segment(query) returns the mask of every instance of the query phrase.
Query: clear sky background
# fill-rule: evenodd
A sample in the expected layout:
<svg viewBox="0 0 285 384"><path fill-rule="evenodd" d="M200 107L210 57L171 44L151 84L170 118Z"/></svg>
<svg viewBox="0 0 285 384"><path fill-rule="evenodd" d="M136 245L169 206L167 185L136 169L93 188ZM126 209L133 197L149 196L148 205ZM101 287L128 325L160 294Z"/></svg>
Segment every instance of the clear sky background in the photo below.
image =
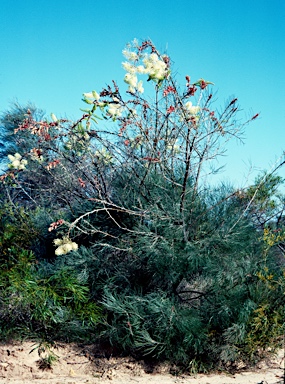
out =
<svg viewBox="0 0 285 384"><path fill-rule="evenodd" d="M30 101L50 115L51 111L60 117L78 118L84 105L81 100L82 93L100 89L113 79L122 85L125 72L121 66L123 60L122 51L126 44L134 39L151 39L160 51L171 56L178 79L184 85L185 74L190 75L192 80L204 78L215 83L214 89L218 98L217 106L222 105L231 97L238 97L239 104L243 111L240 116L244 119L260 112L260 118L249 125L246 131L244 146L234 141L228 146L227 156L222 161L227 165L226 170L220 177L243 187L250 168L254 170L249 177L251 181L259 170L270 169L285 150L285 0L146 0L142 1L126 0L115 1L75 0L0 0L0 44L1 50L0 73L0 113L9 108L10 103L15 100L23 104ZM278 173L285 178L285 166Z"/></svg>

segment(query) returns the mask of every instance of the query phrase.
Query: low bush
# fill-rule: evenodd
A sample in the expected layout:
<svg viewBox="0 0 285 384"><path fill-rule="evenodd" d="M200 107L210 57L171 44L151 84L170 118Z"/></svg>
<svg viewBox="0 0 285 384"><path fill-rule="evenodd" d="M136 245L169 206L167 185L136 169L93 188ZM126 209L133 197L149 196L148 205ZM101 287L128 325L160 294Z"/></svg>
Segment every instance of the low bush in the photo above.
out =
<svg viewBox="0 0 285 384"><path fill-rule="evenodd" d="M9 162L6 174L0 176L4 203L1 213L0 323L2 335L40 335L44 340L58 338L70 340L81 338L111 343L120 352L169 361L194 372L228 364L240 359L253 361L270 347L274 349L284 329L284 262L279 262L284 253L284 197L277 190L283 180L274 174L281 164L269 174L263 174L252 186L237 190L231 187L207 182L217 171L217 160L224 152L224 148L230 138L241 139L245 125L257 118L258 114L242 123L237 98L230 99L222 109L214 107L212 83L203 79L194 82L186 75L186 85L180 88L172 75L172 63L168 55L161 55L151 41L134 42L124 50L126 94L122 93L115 81L100 92L93 91L83 94L85 105L82 116L74 122L51 115L51 119L38 119L28 110L14 133L26 139L21 148L21 140L12 140L11 145L19 152L8 154ZM138 78L147 75L146 83Z"/></svg>
<svg viewBox="0 0 285 384"><path fill-rule="evenodd" d="M94 327L101 315L99 307L90 300L88 287L84 281L69 268L64 267L58 268L53 263L38 262L30 251L24 250L20 251L12 247L9 251L10 266L2 263L0 277L0 318L1 338L13 338L34 337L49 341L57 339L69 341L76 340L90 339L94 333ZM13 264L10 260L16 260Z"/></svg>

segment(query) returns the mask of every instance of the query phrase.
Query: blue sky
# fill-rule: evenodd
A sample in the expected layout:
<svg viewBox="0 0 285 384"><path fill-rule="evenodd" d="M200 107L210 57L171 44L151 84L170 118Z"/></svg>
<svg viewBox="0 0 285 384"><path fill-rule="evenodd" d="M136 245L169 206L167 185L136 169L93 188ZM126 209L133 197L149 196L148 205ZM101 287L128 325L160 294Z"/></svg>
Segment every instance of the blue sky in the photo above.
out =
<svg viewBox="0 0 285 384"><path fill-rule="evenodd" d="M237 97L242 111L240 117L245 118L260 112L260 118L247 127L244 146L233 140L228 147L227 157L223 159L227 169L220 177L242 186L251 167L250 181L259 170L270 169L285 149L285 4L284 0L206 0L202 1L182 0L146 0L139 2L128 0L115 1L79 0L0 0L0 41L1 51L0 74L0 112L6 110L14 99L24 104L30 100L49 114L53 112L59 117L78 118L84 105L81 101L82 93L100 89L113 79L122 85L124 72L121 66L123 49L126 43L136 38L145 39L150 38L161 52L166 52L172 57L177 78L183 85L185 74L191 75L191 79L205 78L215 83L214 90L217 94L217 107L233 96ZM285 167L278 173L285 177Z"/></svg>

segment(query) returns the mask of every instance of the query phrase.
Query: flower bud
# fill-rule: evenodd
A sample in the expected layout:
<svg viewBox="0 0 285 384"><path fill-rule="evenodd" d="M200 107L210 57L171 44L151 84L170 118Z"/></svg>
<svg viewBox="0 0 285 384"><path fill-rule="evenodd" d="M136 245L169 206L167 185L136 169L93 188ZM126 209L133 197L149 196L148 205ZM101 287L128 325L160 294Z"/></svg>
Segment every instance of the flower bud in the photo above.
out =
<svg viewBox="0 0 285 384"><path fill-rule="evenodd" d="M71 243L67 243L65 244L64 244L61 246L65 254L70 252L70 250L71 252L73 248Z"/></svg>
<svg viewBox="0 0 285 384"><path fill-rule="evenodd" d="M100 95L95 91L92 91L92 96L93 94L94 99L98 101L100 99Z"/></svg>
<svg viewBox="0 0 285 384"><path fill-rule="evenodd" d="M53 113L51 113L51 117L54 122L57 122L58 120L55 114Z"/></svg>
<svg viewBox="0 0 285 384"><path fill-rule="evenodd" d="M71 243L72 249L73 250L75 251L78 250L78 244L74 242Z"/></svg>
<svg viewBox="0 0 285 384"><path fill-rule="evenodd" d="M64 246L59 246L55 251L55 255L59 256L65 254L63 247Z"/></svg>
<svg viewBox="0 0 285 384"><path fill-rule="evenodd" d="M13 162L15 159L16 158L12 155L10 154L7 156L10 161Z"/></svg>
<svg viewBox="0 0 285 384"><path fill-rule="evenodd" d="M19 160L21 160L22 156L18 153L15 153L14 157Z"/></svg>
<svg viewBox="0 0 285 384"><path fill-rule="evenodd" d="M93 92L88 92L90 93L83 93L83 96L86 98L93 98L94 96L93 97Z"/></svg>

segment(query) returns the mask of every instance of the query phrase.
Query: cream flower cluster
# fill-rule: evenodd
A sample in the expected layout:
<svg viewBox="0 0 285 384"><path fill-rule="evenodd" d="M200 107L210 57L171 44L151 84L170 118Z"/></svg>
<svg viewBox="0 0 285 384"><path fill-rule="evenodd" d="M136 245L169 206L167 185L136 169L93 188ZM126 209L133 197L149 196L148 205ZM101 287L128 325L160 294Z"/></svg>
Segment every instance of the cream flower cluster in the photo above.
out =
<svg viewBox="0 0 285 384"><path fill-rule="evenodd" d="M143 83L141 79L139 82L136 74L132 72L127 72L129 73L126 73L124 80L129 86L129 92L135 93L135 92L137 88L138 92L142 93L144 92ZM129 66L124 66L124 68L127 68ZM132 67L135 69L136 69L136 67ZM129 63L125 63L123 64L127 64ZM132 70L133 72L133 69Z"/></svg>
<svg viewBox="0 0 285 384"><path fill-rule="evenodd" d="M123 109L121 105L117 103L109 103L108 106L107 113L114 119L115 119L121 116L123 111Z"/></svg>
<svg viewBox="0 0 285 384"><path fill-rule="evenodd" d="M166 149L174 153L175 154L179 154L180 152L180 146L176 144L170 143L169 143L166 148L168 148Z"/></svg>
<svg viewBox="0 0 285 384"><path fill-rule="evenodd" d="M96 101L96 105L98 105L102 111L106 106L107 108L106 113L114 120L122 115L122 113L124 109L120 104L118 99L114 97L113 98L114 102L100 102L100 95L95 91L91 91L93 92L83 93L84 99L85 102L89 104L94 104L94 101ZM136 84L133 79L129 79L129 80L133 85ZM85 139L87 139L86 136Z"/></svg>
<svg viewBox="0 0 285 384"><path fill-rule="evenodd" d="M201 108L198 106L193 106L191 101L189 101L185 103L184 106L187 113L187 114L192 115L197 115L200 111Z"/></svg>
<svg viewBox="0 0 285 384"><path fill-rule="evenodd" d="M145 68L145 73L147 73L152 80L156 81L160 81L166 78L168 74L167 64L162 60L160 59L156 53L152 53L152 54L146 56L143 60L143 61Z"/></svg>
<svg viewBox="0 0 285 384"><path fill-rule="evenodd" d="M143 93L144 91L143 84L142 80L138 81L136 74L132 73L127 73L124 78L124 80L129 86L128 91L134 93L137 89L139 93Z"/></svg>
<svg viewBox="0 0 285 384"><path fill-rule="evenodd" d="M8 157L11 162L12 163L8 164L8 167L14 169L23 170L25 169L28 162L27 160L21 158L23 157L18 153L13 154L15 155L10 155L9 153Z"/></svg>
<svg viewBox="0 0 285 384"><path fill-rule="evenodd" d="M133 62L138 60L138 55L134 52L127 49L124 49L123 51L123 55L128 59L126 60L132 61L133 61Z"/></svg>
<svg viewBox="0 0 285 384"><path fill-rule="evenodd" d="M87 150L89 149L90 135L86 132L79 132L75 135L71 135L65 143L65 148L69 150L77 150L80 156L81 150Z"/></svg>
<svg viewBox="0 0 285 384"><path fill-rule="evenodd" d="M128 91L129 89L129 92L135 93L136 89L139 93L144 93L143 83L142 81L138 81L138 77L137 77L136 73L141 73L143 72L138 72L138 67L137 67L127 62L122 63L123 67L127 72L124 78L124 80L129 86ZM142 67L140 70L144 70L143 66L139 66Z"/></svg>
<svg viewBox="0 0 285 384"><path fill-rule="evenodd" d="M55 253L57 256L66 254L70 252L71 251L76 251L78 248L78 244L74 242L72 242L68 237L64 237L61 239L55 239L54 241L54 245L57 246L58 246L55 251Z"/></svg>
<svg viewBox="0 0 285 384"><path fill-rule="evenodd" d="M100 149L102 150L97 150L95 153L95 155L99 160L100 161L107 165L108 163L109 165L112 161L112 157L110 153L104 148Z"/></svg>
<svg viewBox="0 0 285 384"><path fill-rule="evenodd" d="M96 103L101 109L101 110L106 107L107 107L107 114L114 120L122 115L123 109L123 108L119 103L117 98L113 98L114 102L114 103L103 102L99 102L100 98L100 95L95 91L91 91L93 92L83 93L84 99L84 101L88 103L89 104L94 104L94 101L98 102Z"/></svg>
<svg viewBox="0 0 285 384"><path fill-rule="evenodd" d="M99 101L98 100L100 99L100 95L95 91L91 91L93 92L84 93L83 96L87 99L91 99Z"/></svg>
<svg viewBox="0 0 285 384"><path fill-rule="evenodd" d="M140 93L144 93L143 82L138 80L137 74L147 74L152 81L159 82L165 79L168 75L168 71L167 64L162 60L159 57L156 53L146 54L143 57L142 61L143 65L136 65L140 57L134 52L128 50L124 50L123 53L128 60L127 62L123 62L122 65L127 72L123 80L129 85L128 91L134 93L136 90Z"/></svg>

